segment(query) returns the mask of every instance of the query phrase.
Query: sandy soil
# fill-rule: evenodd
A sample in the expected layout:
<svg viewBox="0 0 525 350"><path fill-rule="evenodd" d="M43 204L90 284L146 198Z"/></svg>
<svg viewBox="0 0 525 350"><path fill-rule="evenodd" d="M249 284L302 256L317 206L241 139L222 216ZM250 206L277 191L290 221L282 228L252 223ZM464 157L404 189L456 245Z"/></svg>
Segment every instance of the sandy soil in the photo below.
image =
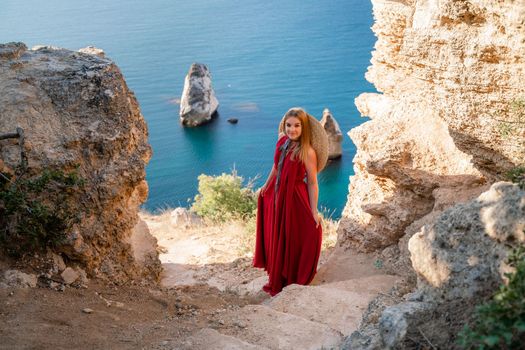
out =
<svg viewBox="0 0 525 350"><path fill-rule="evenodd" d="M0 349L172 349L191 333L198 329L220 325L221 313L246 305L261 302L255 298L244 297L228 292L221 292L205 285L164 289L133 286L113 287L91 282L89 288L85 289L66 288L64 293L46 288L0 289Z"/></svg>

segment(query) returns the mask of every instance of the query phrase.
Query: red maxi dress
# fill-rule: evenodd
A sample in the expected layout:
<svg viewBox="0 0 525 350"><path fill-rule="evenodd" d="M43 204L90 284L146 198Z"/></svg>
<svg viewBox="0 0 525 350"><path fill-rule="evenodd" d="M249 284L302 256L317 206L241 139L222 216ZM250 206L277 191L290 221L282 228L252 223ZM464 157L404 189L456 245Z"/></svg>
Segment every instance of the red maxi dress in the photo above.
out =
<svg viewBox="0 0 525 350"><path fill-rule="evenodd" d="M270 281L262 288L273 296L281 291L284 286L294 283L304 285L309 284L315 275L320 254L322 237L322 228L320 224L317 228L310 206L306 178L306 168L300 159L291 160L291 153L288 149L282 165L278 187L276 192L277 175L273 177L268 186L264 196L259 195L256 225L256 243L253 266L266 269ZM280 148L288 138L285 134L277 141L274 162L277 170L281 152Z"/></svg>

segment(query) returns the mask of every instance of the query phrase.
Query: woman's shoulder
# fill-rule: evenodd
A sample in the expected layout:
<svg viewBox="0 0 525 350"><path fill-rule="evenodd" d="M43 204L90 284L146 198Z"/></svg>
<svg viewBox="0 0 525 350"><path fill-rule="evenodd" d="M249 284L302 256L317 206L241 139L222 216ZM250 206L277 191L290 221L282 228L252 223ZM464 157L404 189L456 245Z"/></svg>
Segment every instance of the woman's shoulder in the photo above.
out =
<svg viewBox="0 0 525 350"><path fill-rule="evenodd" d="M312 159L316 161L317 155L315 149L312 147L310 145L307 149L307 154L308 158Z"/></svg>
<svg viewBox="0 0 525 350"><path fill-rule="evenodd" d="M313 166L317 166L317 156L316 152L314 148L310 146L307 150L307 157L305 166L309 166L307 167Z"/></svg>
<svg viewBox="0 0 525 350"><path fill-rule="evenodd" d="M280 134L279 132L277 144L279 145L283 143L284 143L285 139L286 139L286 135L282 132Z"/></svg>

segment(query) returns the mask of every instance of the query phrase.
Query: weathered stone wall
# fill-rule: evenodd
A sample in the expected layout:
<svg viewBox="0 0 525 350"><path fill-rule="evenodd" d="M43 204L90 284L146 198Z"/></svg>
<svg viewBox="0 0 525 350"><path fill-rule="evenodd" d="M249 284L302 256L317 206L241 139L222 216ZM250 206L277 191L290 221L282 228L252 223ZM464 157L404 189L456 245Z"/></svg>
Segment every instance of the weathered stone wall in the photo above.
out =
<svg viewBox="0 0 525 350"><path fill-rule="evenodd" d="M425 216L436 217L437 213L454 204L474 198L510 168L525 161L525 119L518 119L524 110L515 103L525 98L525 3L519 2L446 0L442 1L420 0L393 1L373 0L375 24L372 29L378 38L366 78L373 83L380 93L364 93L355 100L361 113L371 119L348 133L358 148L354 162L355 176L351 177L348 199L338 230L340 244L368 251L376 250L396 244L407 232L416 232L425 222Z"/></svg>
<svg viewBox="0 0 525 350"><path fill-rule="evenodd" d="M67 172L78 167L79 174L86 182L83 192L72 194L73 209L80 217L80 221L67 235L67 244L59 250L68 260L77 262L92 276L98 276L119 283L132 279L144 277L156 279L161 269L156 249L133 248L132 232L139 232L144 236L143 230L133 230L138 221L138 206L146 199L148 190L145 180L145 167L151 155L151 150L147 140L147 128L134 94L129 90L119 69L111 60L99 56L57 48L43 47L29 51L23 43L0 44L0 133L14 132L17 126L25 130L25 149L28 160L28 170L30 174L39 174L43 168L60 169ZM15 141L3 140L0 144L0 155L2 171L12 171L20 162L20 151Z"/></svg>
<svg viewBox="0 0 525 350"><path fill-rule="evenodd" d="M511 247L525 244L525 191L521 190L518 185L505 182L499 182L494 184L477 198L469 202L456 205L446 210L431 223L424 225L408 242L412 264L417 274L417 290L404 296L404 301L385 308L375 322L366 322L360 326L360 330L347 339L348 348L366 350L414 348L429 342L439 349L454 349L456 337L469 318L475 306L493 293L505 278L504 274L513 271L505 262Z"/></svg>

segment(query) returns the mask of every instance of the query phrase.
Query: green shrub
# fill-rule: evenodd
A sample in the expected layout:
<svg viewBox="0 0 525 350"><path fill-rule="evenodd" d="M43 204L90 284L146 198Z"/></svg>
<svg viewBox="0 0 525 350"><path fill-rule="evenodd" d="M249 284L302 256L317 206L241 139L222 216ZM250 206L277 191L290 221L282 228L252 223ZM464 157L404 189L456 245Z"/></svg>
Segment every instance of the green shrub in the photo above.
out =
<svg viewBox="0 0 525 350"><path fill-rule="evenodd" d="M195 212L200 216L215 221L222 222L233 219L239 219L244 220L254 216L255 211L257 204L257 199L252 187L252 183L248 183L246 187L242 187L243 178L238 176L234 170L231 175L223 173L219 176L209 176L202 173L198 178L199 182L198 189L198 193L195 197L191 210Z"/></svg>
<svg viewBox="0 0 525 350"><path fill-rule="evenodd" d="M523 349L525 336L525 248L521 246L512 251L508 259L508 264L516 269L514 272L505 274L508 279L508 284L501 286L499 290L490 301L477 307L473 316L473 321L470 326L465 326L459 335L459 345L465 349Z"/></svg>
<svg viewBox="0 0 525 350"><path fill-rule="evenodd" d="M46 169L38 176L28 176L24 169L17 169L17 175L12 175L0 173L0 228L0 242L10 255L20 255L26 252L42 250L46 247L59 245L64 241L68 229L78 220L78 216L70 209L71 193L84 185L84 181L80 179L76 171L71 172L67 174L60 170Z"/></svg>
<svg viewBox="0 0 525 350"><path fill-rule="evenodd" d="M520 189L525 190L525 166L520 166L512 169L506 174L506 178L510 181L519 185Z"/></svg>

